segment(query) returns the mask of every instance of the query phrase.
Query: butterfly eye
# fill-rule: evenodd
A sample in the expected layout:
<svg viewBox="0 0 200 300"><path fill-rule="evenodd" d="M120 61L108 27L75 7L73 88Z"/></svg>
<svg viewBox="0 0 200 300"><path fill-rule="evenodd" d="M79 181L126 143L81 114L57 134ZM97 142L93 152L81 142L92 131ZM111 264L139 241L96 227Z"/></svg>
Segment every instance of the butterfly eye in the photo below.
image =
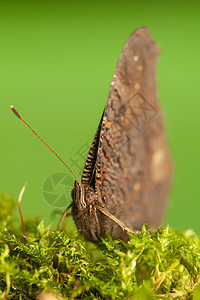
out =
<svg viewBox="0 0 200 300"><path fill-rule="evenodd" d="M93 191L87 191L86 194L86 203L88 204L92 204L93 203L95 199L95 195Z"/></svg>

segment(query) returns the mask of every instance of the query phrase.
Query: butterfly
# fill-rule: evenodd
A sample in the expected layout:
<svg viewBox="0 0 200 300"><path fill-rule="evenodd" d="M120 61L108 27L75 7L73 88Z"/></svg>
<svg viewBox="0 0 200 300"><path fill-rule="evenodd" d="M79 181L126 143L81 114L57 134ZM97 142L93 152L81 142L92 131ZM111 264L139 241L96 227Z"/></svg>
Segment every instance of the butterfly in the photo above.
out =
<svg viewBox="0 0 200 300"><path fill-rule="evenodd" d="M158 46L153 40L149 31L146 27L141 27L132 33L125 45L119 59L111 84L108 99L95 136L87 157L81 181L59 156L22 118L16 109L11 105L11 109L15 114L62 162L76 178L72 192L72 201L63 214L58 227L61 228L62 222L68 212L69 208L72 208L72 215L78 229L87 240L97 241L107 233L114 239L120 239L127 241L129 237L127 232L138 233L145 223L147 227L156 228L161 224L166 207L172 179L173 166L166 138L162 112L157 99L156 78L155 68L159 50Z"/></svg>
<svg viewBox="0 0 200 300"><path fill-rule="evenodd" d="M166 207L168 195L170 188L173 168L165 134L162 113L157 99L155 66L159 52L158 46L153 40L149 31L146 27L141 27L132 33L125 45L121 54L112 80L108 98L101 120L87 157L81 181L75 181L74 187L72 191L72 215L78 229L87 240L97 241L100 237L104 237L106 232L114 239L121 239L126 241L128 238L127 231L136 232L141 229L143 225L154 228L161 224Z"/></svg>

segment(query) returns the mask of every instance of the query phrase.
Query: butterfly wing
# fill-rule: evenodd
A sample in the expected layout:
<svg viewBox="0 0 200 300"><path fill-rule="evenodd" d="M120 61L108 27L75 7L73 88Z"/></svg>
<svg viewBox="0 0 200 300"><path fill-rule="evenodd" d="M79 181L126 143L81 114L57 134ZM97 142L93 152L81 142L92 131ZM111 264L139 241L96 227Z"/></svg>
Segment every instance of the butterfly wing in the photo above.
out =
<svg viewBox="0 0 200 300"><path fill-rule="evenodd" d="M124 47L119 59L113 78L99 134L99 138L97 153L95 172L96 182L98 186L99 200L99 205L103 203L107 210L120 220L127 226L134 229L140 229L145 222L148 227L156 227L161 224L166 206L171 181L172 171L172 164L165 134L162 113L157 98L155 66L159 52L157 44L153 41L150 33L147 28L143 27L135 31L129 38ZM109 233L115 238L114 232L115 228L109 229ZM113 221L113 226L116 226Z"/></svg>

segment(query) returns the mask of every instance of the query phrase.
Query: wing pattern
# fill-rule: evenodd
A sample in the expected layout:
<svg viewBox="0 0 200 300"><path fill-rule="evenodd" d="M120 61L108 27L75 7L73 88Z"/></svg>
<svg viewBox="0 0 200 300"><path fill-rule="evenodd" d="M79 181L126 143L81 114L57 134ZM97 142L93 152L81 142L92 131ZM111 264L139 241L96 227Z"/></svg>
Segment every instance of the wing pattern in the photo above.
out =
<svg viewBox="0 0 200 300"><path fill-rule="evenodd" d="M165 135L162 113L157 100L156 81L156 75L155 68L159 50L157 44L153 41L148 29L144 27L135 31L130 37L126 43L122 52L115 72L113 78L103 118L99 141L96 165L96 175L100 178L99 187L103 201L106 205L109 212L113 214L129 227L135 229L141 229L142 224L146 223L148 227L156 227L161 224L166 206L168 194L171 182L172 168L172 164Z"/></svg>

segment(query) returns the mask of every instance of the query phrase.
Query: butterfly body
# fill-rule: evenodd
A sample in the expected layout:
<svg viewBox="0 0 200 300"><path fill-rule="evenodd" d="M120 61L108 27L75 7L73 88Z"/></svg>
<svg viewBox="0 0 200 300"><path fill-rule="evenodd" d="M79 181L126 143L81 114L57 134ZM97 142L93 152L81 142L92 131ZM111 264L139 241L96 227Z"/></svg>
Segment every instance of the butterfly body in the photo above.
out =
<svg viewBox="0 0 200 300"><path fill-rule="evenodd" d="M111 219L103 214L99 209L99 204L103 209L107 209L105 205L101 201L102 199L98 197L95 193L95 191L90 188L86 187L83 193L83 199L80 198L80 193L81 195L79 184L76 180L72 195L73 200L72 205L72 215L74 219L78 229L86 239L93 241L98 241L100 236L101 237L105 236L106 231L111 235L113 239L119 239L127 240L128 238L127 232L125 231ZM115 215L116 211L110 210L111 215ZM84 205L82 204L84 200Z"/></svg>
<svg viewBox="0 0 200 300"><path fill-rule="evenodd" d="M157 227L161 224L165 210L172 177L172 164L165 135L162 113L157 100L155 67L159 50L157 45L153 40L147 28L143 27L135 31L129 38L124 47L114 74L106 106L86 161L81 183L76 182L72 194L72 214L78 228L87 239L95 241L108 232L113 239L128 239L127 232L119 225L120 221L131 230L140 230L144 223L149 227ZM110 218L103 211L116 217L119 223Z"/></svg>

